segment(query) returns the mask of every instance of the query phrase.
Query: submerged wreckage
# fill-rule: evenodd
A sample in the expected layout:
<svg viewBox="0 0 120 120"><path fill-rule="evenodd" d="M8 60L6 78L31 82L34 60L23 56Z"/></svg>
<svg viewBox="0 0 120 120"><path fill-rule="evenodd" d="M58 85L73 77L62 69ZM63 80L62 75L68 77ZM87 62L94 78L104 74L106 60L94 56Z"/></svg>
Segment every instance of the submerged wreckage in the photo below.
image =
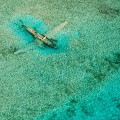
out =
<svg viewBox="0 0 120 120"><path fill-rule="evenodd" d="M57 48L56 44L53 42L57 42L56 38L55 40L54 37L58 31L59 31L69 23L66 21L62 23L50 31L44 35L39 33L34 29L31 28L24 24L22 20L18 20L22 23L22 27L28 32L32 35L33 35L34 38L40 41L41 41L42 44L41 45L43 44L55 49ZM16 54L26 51L26 47L25 49L19 50L14 53L15 54Z"/></svg>

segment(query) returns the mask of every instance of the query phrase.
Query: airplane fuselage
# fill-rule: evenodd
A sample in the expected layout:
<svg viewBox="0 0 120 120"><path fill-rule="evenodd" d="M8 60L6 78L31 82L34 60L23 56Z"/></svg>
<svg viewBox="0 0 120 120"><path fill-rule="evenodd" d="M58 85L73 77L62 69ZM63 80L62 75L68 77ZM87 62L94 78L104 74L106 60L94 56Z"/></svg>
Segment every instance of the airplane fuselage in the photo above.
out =
<svg viewBox="0 0 120 120"><path fill-rule="evenodd" d="M57 46L51 41L52 40L48 38L44 35L37 33L34 29L30 28L25 25L22 25L22 27L36 38L48 46L52 48L57 48Z"/></svg>

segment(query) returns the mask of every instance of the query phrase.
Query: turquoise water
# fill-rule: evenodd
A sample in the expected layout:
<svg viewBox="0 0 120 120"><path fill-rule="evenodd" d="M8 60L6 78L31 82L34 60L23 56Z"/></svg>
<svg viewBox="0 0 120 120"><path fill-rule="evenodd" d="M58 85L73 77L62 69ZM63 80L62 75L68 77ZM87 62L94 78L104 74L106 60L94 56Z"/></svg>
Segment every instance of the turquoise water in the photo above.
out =
<svg viewBox="0 0 120 120"><path fill-rule="evenodd" d="M34 120L50 120L48 119L57 120L112 120L118 120L120 117L119 104L119 100L120 92L118 91L120 88L120 86L118 86L120 78L120 77L118 77L120 73L116 73L108 78L110 81L101 87L101 85L98 90L88 96L81 98L79 95L70 97L62 104L62 106L56 109L46 112L44 115L36 117L35 118ZM112 83L114 80L114 84Z"/></svg>
<svg viewBox="0 0 120 120"><path fill-rule="evenodd" d="M69 0L61 0L57 1L51 0L29 0L23 1L13 0L5 1L1 0L0 3L0 45L0 120L119 120L120 118L120 67L120 0L104 0L106 1L98 0L79 0L75 1ZM38 42L33 49L29 49L21 54L13 54L17 51L25 48L35 42L34 38L22 28L19 19L20 19L28 26L35 29L40 33L44 34L64 21L68 21L68 25L57 34L56 37L59 41L55 43L58 47L57 51L46 46L43 50Z"/></svg>
<svg viewBox="0 0 120 120"><path fill-rule="evenodd" d="M32 42L34 43L35 39L34 37L23 28L22 29L22 24L26 24L25 25L35 30L39 33L42 34L44 34L50 31L48 31L48 26L46 25L42 19L38 19L38 20L33 17L29 15L23 15L25 16L20 16L16 18L15 18L11 21L9 25L8 25L13 32L13 34L17 36L21 41L20 41L23 46L26 47L24 46ZM39 43L36 47L36 50L41 53L43 54L47 54L51 53L53 54L57 53L64 52L69 49L68 46L68 45L70 41L70 36L71 38L70 34L64 33L60 33L60 31L57 35L56 33L56 38L57 42L53 42L57 45L58 49L53 49L47 46L45 46L45 49L44 49L40 47L39 48ZM72 37L77 38L79 38L79 34L76 30L72 35ZM21 20L22 20L23 23L21 23L20 19Z"/></svg>
<svg viewBox="0 0 120 120"><path fill-rule="evenodd" d="M47 30L48 29L46 25L43 21L44 20L38 20L33 17L29 15L22 15L24 16L20 16L15 18L10 22L9 26L15 35L21 39L24 43L28 43L33 41L34 39L34 37L23 28L22 29L22 24L24 24L28 26L29 26L29 27L34 29L42 34L46 34L45 33ZM19 21L22 20L22 22Z"/></svg>

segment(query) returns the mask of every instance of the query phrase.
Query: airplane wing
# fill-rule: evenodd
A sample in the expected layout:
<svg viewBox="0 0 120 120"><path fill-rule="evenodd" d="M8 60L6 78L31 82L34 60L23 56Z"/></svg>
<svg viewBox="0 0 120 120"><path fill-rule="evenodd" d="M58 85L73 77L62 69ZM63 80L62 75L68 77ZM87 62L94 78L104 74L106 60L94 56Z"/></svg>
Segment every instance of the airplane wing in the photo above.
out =
<svg viewBox="0 0 120 120"><path fill-rule="evenodd" d="M30 50L35 48L36 45L32 42L33 43L30 43L29 45L23 46L25 47L18 49L20 50L15 51L14 54L19 54L24 53Z"/></svg>
<svg viewBox="0 0 120 120"><path fill-rule="evenodd" d="M69 23L66 21L57 26L53 29L44 35L49 38L54 38L55 34L60 31L63 27L64 27Z"/></svg>
<svg viewBox="0 0 120 120"><path fill-rule="evenodd" d="M38 46L43 49L44 49L45 45L44 47L44 43L40 42L42 41L34 40L34 42L32 42L22 48L21 48L13 53L15 54L19 54L24 53L30 50L32 50L36 48Z"/></svg>

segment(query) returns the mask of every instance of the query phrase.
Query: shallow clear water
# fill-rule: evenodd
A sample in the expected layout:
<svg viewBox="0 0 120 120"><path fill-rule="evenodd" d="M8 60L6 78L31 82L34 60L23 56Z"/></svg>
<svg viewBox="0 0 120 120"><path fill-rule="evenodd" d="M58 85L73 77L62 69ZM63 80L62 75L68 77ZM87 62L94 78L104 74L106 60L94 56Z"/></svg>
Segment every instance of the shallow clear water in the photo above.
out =
<svg viewBox="0 0 120 120"><path fill-rule="evenodd" d="M36 43L35 47L33 48L35 49L39 52L43 54L52 54L50 53L54 54L62 52L64 52L69 49L68 46L68 45L70 41L70 36L71 38L70 34L64 33L60 33L56 34L55 40L56 38L57 42L52 41L57 45L58 49L54 49L44 45L44 46L43 46L41 41L38 40L22 27L23 24L35 30L40 34L46 35L45 34L50 31L47 26L42 19L38 19L38 20L33 17L29 15L23 15L25 16L20 16L11 20L10 24L8 25L13 32L13 34L17 36L21 41L20 41L22 46L24 47L22 48L20 48L19 51L22 51L25 52L30 50L28 49L27 48L27 45L32 46L28 44L32 43ZM79 37L79 34L78 36L76 31L72 34L76 36L73 38ZM24 48L27 50L25 51L24 51L23 48ZM44 49L42 48L44 47Z"/></svg>
<svg viewBox="0 0 120 120"><path fill-rule="evenodd" d="M66 1L62 0L57 1L51 0L30 0L22 1L12 0L6 1L1 0L0 3L0 45L0 113L0 120L120 120L120 84L119 86L120 79L120 8L120 0L108 0L103 1L99 0L79 0L75 1L67 0ZM40 44L38 44L34 47L20 54L14 54L17 50L27 49L27 46L34 42L34 38L22 28L19 22L19 18L23 20L25 24L43 34L47 32L64 21L68 21L68 25L55 36L58 41L56 44L60 47L56 50L46 47L44 49L40 48Z"/></svg>

